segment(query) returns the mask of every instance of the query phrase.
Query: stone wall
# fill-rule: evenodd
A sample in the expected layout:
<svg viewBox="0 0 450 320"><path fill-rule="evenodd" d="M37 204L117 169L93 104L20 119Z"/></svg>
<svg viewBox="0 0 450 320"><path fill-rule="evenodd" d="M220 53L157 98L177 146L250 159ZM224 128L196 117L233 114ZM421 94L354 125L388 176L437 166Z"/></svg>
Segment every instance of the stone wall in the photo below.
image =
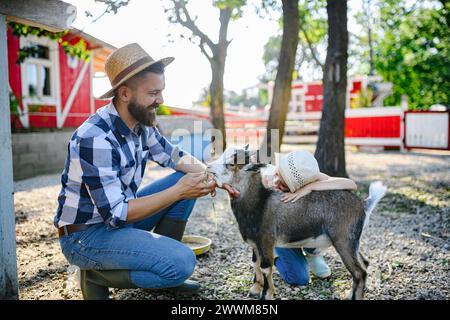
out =
<svg viewBox="0 0 450 320"><path fill-rule="evenodd" d="M67 154L67 145L73 132L63 132L24 133L12 134L12 144L13 162L14 180L19 180L39 175L62 172Z"/></svg>

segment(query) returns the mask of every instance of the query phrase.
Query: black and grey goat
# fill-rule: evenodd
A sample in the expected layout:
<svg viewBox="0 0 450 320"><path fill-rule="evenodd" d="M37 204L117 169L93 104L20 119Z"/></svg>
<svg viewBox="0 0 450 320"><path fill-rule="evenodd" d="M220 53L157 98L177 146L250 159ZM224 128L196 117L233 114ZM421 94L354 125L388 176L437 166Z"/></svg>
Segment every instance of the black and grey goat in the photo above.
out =
<svg viewBox="0 0 450 320"><path fill-rule="evenodd" d="M231 207L237 221L241 235L246 242L252 246L255 272L255 281L249 293L253 295L258 295L263 299L273 299L274 289L272 278L272 273L274 262L274 247L295 247L318 248L322 249L333 246L341 258L344 264L353 277L353 287L349 295L349 299L362 299L364 294L368 263L359 250L360 240L364 225L368 223L369 215L386 192L386 187L380 182L375 182L370 185L369 196L364 202L350 191L336 190L312 192L293 203L283 203L281 199L282 193L272 189L268 189L263 186L260 170L267 165L250 161L252 152L247 149L237 149L233 147L226 150L221 157L208 165L208 172L214 175L219 187L227 184L240 191L240 197L231 200Z"/></svg>

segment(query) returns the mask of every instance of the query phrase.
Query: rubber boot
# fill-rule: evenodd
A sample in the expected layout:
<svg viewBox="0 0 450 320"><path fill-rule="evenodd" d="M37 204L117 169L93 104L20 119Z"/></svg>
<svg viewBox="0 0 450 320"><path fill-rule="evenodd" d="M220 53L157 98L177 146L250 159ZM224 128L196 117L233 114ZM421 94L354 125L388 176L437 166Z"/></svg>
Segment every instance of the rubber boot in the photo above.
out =
<svg viewBox="0 0 450 320"><path fill-rule="evenodd" d="M187 221L174 219L167 217L163 217L156 226L154 230L155 233L169 237L178 241L181 241L182 238L184 233Z"/></svg>
<svg viewBox="0 0 450 320"><path fill-rule="evenodd" d="M163 217L159 222L155 228L154 232L161 235L169 237L178 241L181 241L186 227L187 221L174 219L167 217ZM182 284L175 287L164 289L174 293L184 295L191 295L195 294L200 290L200 286L198 282L191 280L187 280Z"/></svg>
<svg viewBox="0 0 450 320"><path fill-rule="evenodd" d="M86 300L109 300L109 287L130 289L138 287L131 282L129 270L81 270L80 275L80 284L83 297Z"/></svg>

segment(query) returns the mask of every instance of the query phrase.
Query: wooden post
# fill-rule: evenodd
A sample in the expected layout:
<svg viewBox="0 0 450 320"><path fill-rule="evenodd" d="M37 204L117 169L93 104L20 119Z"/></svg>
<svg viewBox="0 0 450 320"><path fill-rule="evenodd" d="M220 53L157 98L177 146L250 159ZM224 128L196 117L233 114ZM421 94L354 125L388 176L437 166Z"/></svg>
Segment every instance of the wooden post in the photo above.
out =
<svg viewBox="0 0 450 320"><path fill-rule="evenodd" d="M0 300L5 299L18 299L18 284L17 273L16 250L15 223L15 219L13 197L13 179L12 156L9 100L8 83L8 67L6 17L0 13L0 115L0 215Z"/></svg>
<svg viewBox="0 0 450 320"><path fill-rule="evenodd" d="M13 175L10 119L8 66L7 43L6 37L7 33L6 19L46 29L53 32L61 31L69 28L76 17L76 6L57 0L0 0L0 300L9 299L18 299L18 287L16 253L15 220L13 197Z"/></svg>

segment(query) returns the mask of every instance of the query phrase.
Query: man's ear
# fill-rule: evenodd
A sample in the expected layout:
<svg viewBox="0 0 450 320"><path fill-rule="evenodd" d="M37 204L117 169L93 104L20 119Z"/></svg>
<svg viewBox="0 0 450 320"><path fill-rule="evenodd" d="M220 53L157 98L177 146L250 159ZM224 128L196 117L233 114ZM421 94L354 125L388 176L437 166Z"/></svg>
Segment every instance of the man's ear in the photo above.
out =
<svg viewBox="0 0 450 320"><path fill-rule="evenodd" d="M122 101L125 102L129 102L131 98L131 93L130 88L125 85L122 85L116 90L117 94L117 98Z"/></svg>
<svg viewBox="0 0 450 320"><path fill-rule="evenodd" d="M266 166L266 164L262 163L250 163L245 169L245 171L259 172L261 168L267 167Z"/></svg>

